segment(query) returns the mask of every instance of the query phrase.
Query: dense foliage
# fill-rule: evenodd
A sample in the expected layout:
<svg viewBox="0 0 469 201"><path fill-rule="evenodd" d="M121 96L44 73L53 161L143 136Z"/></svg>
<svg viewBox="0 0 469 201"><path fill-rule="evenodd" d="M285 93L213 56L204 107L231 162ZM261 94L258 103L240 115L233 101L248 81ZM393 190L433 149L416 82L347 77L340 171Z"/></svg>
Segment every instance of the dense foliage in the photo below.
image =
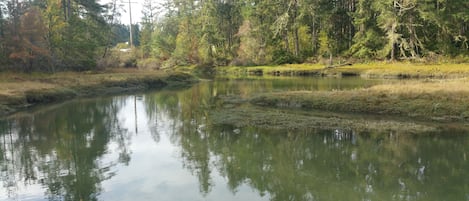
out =
<svg viewBox="0 0 469 201"><path fill-rule="evenodd" d="M323 58L338 57L361 59L401 60L406 59L433 61L439 58L463 57L469 53L469 2L465 0L261 0L167 0L162 9L164 15L152 24L153 31L149 48L143 49L147 56L156 58L166 64L210 63L221 65L231 64L242 65L301 62L306 61L319 61Z"/></svg>
<svg viewBox="0 0 469 201"><path fill-rule="evenodd" d="M127 37L122 41L123 35L128 36L128 29L123 25L118 24L118 11L119 7L116 0L106 5L101 5L95 0L31 0L27 1L21 0L1 0L0 5L0 67L26 71L42 71L75 70L86 70L94 68L100 57L106 57L109 48L118 42L127 41Z"/></svg>
<svg viewBox="0 0 469 201"><path fill-rule="evenodd" d="M140 33L135 35L139 52L134 57L138 58L139 65L147 65L151 67L171 67L177 65L204 64L223 65L254 65L305 62L317 62L338 57L366 60L370 59L391 60L420 60L435 62L440 58L460 58L467 57L469 49L469 2L465 0L210 0L164 0L164 2L153 0L145 0L142 21L140 29L133 29ZM101 5L95 0L33 0L29 1L13 0L2 0L0 4L0 58L1 66L12 66L26 70L46 70L67 69L80 70L93 68L100 58L111 57L108 50L118 42L118 36L125 36L128 29L118 23L120 1L112 0L108 5Z"/></svg>

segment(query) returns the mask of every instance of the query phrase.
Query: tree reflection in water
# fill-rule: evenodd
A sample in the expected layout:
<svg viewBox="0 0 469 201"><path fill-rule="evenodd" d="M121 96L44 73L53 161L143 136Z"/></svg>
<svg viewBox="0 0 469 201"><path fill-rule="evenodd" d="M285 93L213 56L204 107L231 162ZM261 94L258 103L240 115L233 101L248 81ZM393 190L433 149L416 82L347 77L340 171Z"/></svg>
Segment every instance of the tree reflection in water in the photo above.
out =
<svg viewBox="0 0 469 201"><path fill-rule="evenodd" d="M148 135L158 144L164 139L168 139L176 151L178 162L197 179L200 195L208 197L220 185L229 187L232 196L236 196L248 186L261 197L276 201L297 200L467 200L469 193L469 163L466 156L469 149L468 136L445 133L432 134L426 133L415 135L389 130L376 131L351 128L290 130L286 129L263 129L251 127L236 127L232 125L215 125L211 111L226 108L217 97L221 95L238 94L247 96L260 90L271 91L275 89L275 84L263 83L252 84L229 82L207 82L185 90L148 93L139 100L143 108L139 109L138 135ZM103 191L102 182L116 175L116 164L132 166L132 146L133 127L126 126L125 117L130 118L136 110L131 112L121 110L128 104L134 104L134 97L115 97L72 102L53 108L0 121L0 178L3 188L1 193L9 193L8 198L24 198L17 192L23 192L26 186L40 186L48 200L97 200ZM159 162L155 160L136 165L153 165ZM146 182L156 180L142 175ZM110 153L117 155L114 159L106 157Z"/></svg>
<svg viewBox="0 0 469 201"><path fill-rule="evenodd" d="M0 121L1 164L1 175L4 189L8 192L10 198L17 198L16 192L28 185L39 184L47 190L46 195L51 200L96 200L96 196L101 192L100 182L114 176L110 168L119 162L128 163L130 159L129 150L125 147L129 144L128 131L120 127L120 123L116 115L125 100L116 98L104 98L99 100L79 101L66 104L57 109L52 109L38 112L33 115L26 115ZM107 146L111 141L117 143L119 148L119 160L106 164L101 164L98 159L106 153Z"/></svg>
<svg viewBox="0 0 469 201"><path fill-rule="evenodd" d="M469 193L469 163L465 157L469 149L469 141L467 136L450 133L427 134L423 133L415 135L388 130L380 131L357 131L353 128L339 128L332 130L311 129L307 130L275 130L252 128L238 128L228 125L213 125L209 110L218 109L215 94L227 94L223 89L233 90L232 86L228 88L219 87L214 83L207 87L199 88L195 87L184 93L178 94L181 125L171 134L177 136L177 144L181 150L180 156L185 167L191 171L199 180L201 193L208 194L212 185L211 172L217 172L227 179L229 187L234 194L242 184L247 184L258 191L261 196L268 194L272 200L440 200L466 200Z"/></svg>

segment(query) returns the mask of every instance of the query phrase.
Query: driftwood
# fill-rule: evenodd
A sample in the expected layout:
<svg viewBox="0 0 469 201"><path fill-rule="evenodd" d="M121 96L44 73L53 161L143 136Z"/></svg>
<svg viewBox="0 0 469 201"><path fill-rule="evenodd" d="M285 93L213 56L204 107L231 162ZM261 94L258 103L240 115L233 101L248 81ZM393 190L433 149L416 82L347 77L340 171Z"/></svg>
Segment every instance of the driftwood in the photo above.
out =
<svg viewBox="0 0 469 201"><path fill-rule="evenodd" d="M351 66L354 64L350 63L343 63L345 64L341 64L326 66L325 69L335 68L345 66Z"/></svg>

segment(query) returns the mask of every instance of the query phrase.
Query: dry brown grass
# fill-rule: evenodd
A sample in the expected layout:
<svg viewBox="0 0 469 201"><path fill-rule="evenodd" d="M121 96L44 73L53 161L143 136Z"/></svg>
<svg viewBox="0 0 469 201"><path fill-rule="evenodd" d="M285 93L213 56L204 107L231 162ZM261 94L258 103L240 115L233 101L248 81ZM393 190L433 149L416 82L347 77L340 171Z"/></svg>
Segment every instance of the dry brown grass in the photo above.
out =
<svg viewBox="0 0 469 201"><path fill-rule="evenodd" d="M343 74L352 75L359 75L363 77L384 78L456 78L469 77L469 64L425 64L401 62L395 62L391 63L387 62L374 62L370 63L353 64L352 66L345 66L325 69L323 64L293 64L278 66L266 66L244 67L220 67L216 70L225 74L241 75L239 74L247 74L261 71L265 74L296 75L315 75L338 76Z"/></svg>
<svg viewBox="0 0 469 201"><path fill-rule="evenodd" d="M106 72L63 72L54 74L34 73L30 74L3 72L0 72L0 115L12 112L19 108L32 104L52 102L66 99L77 96L87 96L100 94L124 92L125 91L159 87L169 84L182 84L194 81L191 77L187 75L175 73L169 73L162 71L143 71L135 69L114 69Z"/></svg>
<svg viewBox="0 0 469 201"><path fill-rule="evenodd" d="M101 72L64 72L53 74L33 73L35 74L11 73L0 72L0 95L4 95L8 96L13 95L20 95L27 91L46 89L52 89L66 87L87 86L98 85L107 82L113 82L124 81L130 79L136 79L148 77L163 77L168 75L167 73L158 71L141 71L134 69L115 69L111 71Z"/></svg>
<svg viewBox="0 0 469 201"><path fill-rule="evenodd" d="M445 80L447 79L433 80L409 80L403 81L399 83L393 84L377 85L370 88L370 90L379 91L386 93L392 94L407 93L414 93L418 94L421 93L452 93L456 94L463 93L469 93L469 78L462 78L460 79L453 79Z"/></svg>
<svg viewBox="0 0 469 201"><path fill-rule="evenodd" d="M58 86L51 84L45 83L30 81L26 81L22 82L15 82L1 83L0 86L0 95L7 96L11 96L20 94L24 94L27 91L32 90L51 89Z"/></svg>
<svg viewBox="0 0 469 201"><path fill-rule="evenodd" d="M377 114L384 115L395 115L421 119L426 120L451 121L465 121L469 120L469 79L458 79L456 80L425 80L421 81L411 80L393 84L378 85L368 88L340 91L304 91L273 93L262 94L257 97L253 98L251 102L257 105L279 107L290 107L316 109L331 111Z"/></svg>

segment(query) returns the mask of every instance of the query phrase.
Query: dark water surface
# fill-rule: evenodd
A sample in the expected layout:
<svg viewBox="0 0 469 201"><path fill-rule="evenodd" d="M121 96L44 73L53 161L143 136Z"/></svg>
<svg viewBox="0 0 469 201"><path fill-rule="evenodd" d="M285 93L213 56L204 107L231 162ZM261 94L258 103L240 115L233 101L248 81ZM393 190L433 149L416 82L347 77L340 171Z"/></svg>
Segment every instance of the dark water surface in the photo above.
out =
<svg viewBox="0 0 469 201"><path fill-rule="evenodd" d="M107 201L142 200L177 201L194 200L275 200L279 201L402 200L452 201L469 199L469 137L464 133L423 133L416 135L393 132L361 132L343 128L304 130L264 129L248 127L238 128L231 125L214 125L210 110L221 106L215 97L223 95L236 95L247 97L260 92L288 90L330 90L347 89L369 86L384 81L352 79L281 78L276 79L203 82L189 89L90 99L82 99L20 113L0 121L0 200L103 200Z"/></svg>

